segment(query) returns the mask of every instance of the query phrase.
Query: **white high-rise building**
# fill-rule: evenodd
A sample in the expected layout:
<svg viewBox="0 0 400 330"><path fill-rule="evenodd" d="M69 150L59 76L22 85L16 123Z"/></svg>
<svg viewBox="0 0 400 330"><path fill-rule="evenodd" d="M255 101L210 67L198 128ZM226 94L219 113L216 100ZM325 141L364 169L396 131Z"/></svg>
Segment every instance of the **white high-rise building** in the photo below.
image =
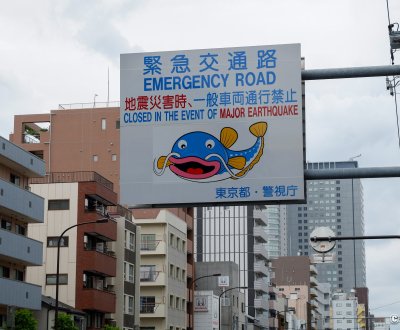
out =
<svg viewBox="0 0 400 330"><path fill-rule="evenodd" d="M356 298L353 292L351 293L341 292L337 292L332 295L332 316L331 321L332 329L339 330L354 329L358 329L357 314L357 307L358 303Z"/></svg>

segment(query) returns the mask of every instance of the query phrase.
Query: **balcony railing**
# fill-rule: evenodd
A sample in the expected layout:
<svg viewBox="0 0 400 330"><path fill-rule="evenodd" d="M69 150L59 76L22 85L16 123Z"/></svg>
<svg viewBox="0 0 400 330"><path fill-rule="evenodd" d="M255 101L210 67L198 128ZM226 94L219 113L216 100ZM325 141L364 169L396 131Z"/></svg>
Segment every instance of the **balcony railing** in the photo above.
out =
<svg viewBox="0 0 400 330"><path fill-rule="evenodd" d="M77 172L54 172L47 174L42 178L32 178L28 181L32 184L37 184L58 183L84 182L96 182L113 191L113 183L102 176L96 172L92 171L79 171Z"/></svg>
<svg viewBox="0 0 400 330"><path fill-rule="evenodd" d="M59 105L58 110L62 110L81 109L104 108L113 107L119 107L120 105L120 101L99 102L95 101L97 102L80 103L60 104Z"/></svg>
<svg viewBox="0 0 400 330"><path fill-rule="evenodd" d="M141 242L141 251L154 251L158 248L157 247L161 241L162 240L155 240L153 241L147 241Z"/></svg>
<svg viewBox="0 0 400 330"><path fill-rule="evenodd" d="M160 271L140 271L140 281L143 282L155 282L157 279L160 273Z"/></svg>

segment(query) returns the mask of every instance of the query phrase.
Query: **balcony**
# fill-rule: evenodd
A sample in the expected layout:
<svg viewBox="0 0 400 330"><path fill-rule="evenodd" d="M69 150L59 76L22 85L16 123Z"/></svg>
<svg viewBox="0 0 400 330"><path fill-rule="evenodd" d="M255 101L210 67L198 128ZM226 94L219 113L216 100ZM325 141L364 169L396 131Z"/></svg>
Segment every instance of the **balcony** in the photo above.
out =
<svg viewBox="0 0 400 330"><path fill-rule="evenodd" d="M140 305L140 318L165 318L166 316L166 308L164 303L143 303L141 304Z"/></svg>
<svg viewBox="0 0 400 330"><path fill-rule="evenodd" d="M38 195L34 194L27 190L23 189L18 186L4 180L0 179L0 212L16 218L21 221L29 223L43 223L44 215L44 199Z"/></svg>
<svg viewBox="0 0 400 330"><path fill-rule="evenodd" d="M0 305L4 305L15 306L19 308L24 308L36 310L41 310L41 287L39 286L24 282L12 280L5 278L0 278Z"/></svg>
<svg viewBox="0 0 400 330"><path fill-rule="evenodd" d="M82 257L82 264L85 271L89 271L93 273L101 274L105 276L114 277L116 276L116 259L114 256L107 253L103 253L96 250L84 250L81 255Z"/></svg>
<svg viewBox="0 0 400 330"><path fill-rule="evenodd" d="M256 309L255 320L255 325L257 325L261 328L263 329L267 328L268 330L269 322L269 316L267 312L257 312L257 310Z"/></svg>
<svg viewBox="0 0 400 330"><path fill-rule="evenodd" d="M311 264L310 267L310 274L313 275L317 275L318 273L317 268L315 266Z"/></svg>
<svg viewBox="0 0 400 330"><path fill-rule="evenodd" d="M316 287L318 286L318 282L315 276L310 276L310 287Z"/></svg>
<svg viewBox="0 0 400 330"><path fill-rule="evenodd" d="M193 254L193 241L189 239L188 238L186 242L187 250L187 254Z"/></svg>
<svg viewBox="0 0 400 330"><path fill-rule="evenodd" d="M10 142L2 137L0 137L0 163L19 172L28 177L43 176L45 175L45 162L41 159L32 154Z"/></svg>
<svg viewBox="0 0 400 330"><path fill-rule="evenodd" d="M166 276L165 272L155 271L150 271L152 272L146 271L140 271L140 286L142 287L157 286L166 286Z"/></svg>
<svg viewBox="0 0 400 330"><path fill-rule="evenodd" d="M260 257L265 258L263 259L268 260L268 252L265 245L261 244L254 244L254 254L259 256Z"/></svg>
<svg viewBox="0 0 400 330"><path fill-rule="evenodd" d="M260 226L256 226L255 225L253 234L255 238L259 238L257 239L261 241L261 242L266 243L268 240L268 236L266 231L266 227Z"/></svg>
<svg viewBox="0 0 400 330"><path fill-rule="evenodd" d="M262 226L267 226L268 224L268 222L266 214L260 210L254 209L253 213L254 221L258 224Z"/></svg>
<svg viewBox="0 0 400 330"><path fill-rule="evenodd" d="M268 293L269 291L269 283L266 279L260 278L261 279L256 279L254 282L254 289L257 291L261 291L265 293Z"/></svg>
<svg viewBox="0 0 400 330"><path fill-rule="evenodd" d="M310 296L313 300L313 298L317 298L318 296L317 290L314 288L310 288Z"/></svg>
<svg viewBox="0 0 400 330"><path fill-rule="evenodd" d="M152 240L154 241L149 241L141 242L141 255L161 255L166 254L166 246L165 241L157 240Z"/></svg>
<svg viewBox="0 0 400 330"><path fill-rule="evenodd" d="M116 297L114 293L107 291L100 290L89 288L85 288L78 293L80 297L76 307L82 310L94 310L99 311L105 313L115 313L116 303Z"/></svg>
<svg viewBox="0 0 400 330"><path fill-rule="evenodd" d="M269 274L269 270L265 263L265 261L256 261L254 264L254 270L256 273L260 273L267 276Z"/></svg>
<svg viewBox="0 0 400 330"><path fill-rule="evenodd" d="M0 229L0 255L2 260L7 260L14 263L21 263L27 266L42 266L42 255L43 246L42 242L37 241L24 236L13 233L7 230Z"/></svg>
<svg viewBox="0 0 400 330"><path fill-rule="evenodd" d="M259 297L254 299L254 307L257 309L267 310L269 309L269 305L268 298L264 297Z"/></svg>

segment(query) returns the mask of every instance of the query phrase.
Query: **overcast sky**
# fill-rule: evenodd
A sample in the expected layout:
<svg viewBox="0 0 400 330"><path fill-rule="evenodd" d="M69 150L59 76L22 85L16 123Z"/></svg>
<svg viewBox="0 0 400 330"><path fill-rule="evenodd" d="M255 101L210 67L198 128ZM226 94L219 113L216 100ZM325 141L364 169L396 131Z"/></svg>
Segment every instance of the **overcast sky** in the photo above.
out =
<svg viewBox="0 0 400 330"><path fill-rule="evenodd" d="M52 109L57 109L59 104L92 102L97 93L96 102L107 101L107 69L110 73L110 100L119 100L119 54L142 51L157 51L295 43L300 43L307 69L381 65L390 65L386 0L279 0L259 1L213 0L185 1L181 0L157 1L120 0L24 1L2 1L0 8L0 135L7 137L12 130L14 114L47 113ZM306 82L307 161L342 161L360 154L359 167L384 166L399 166L400 152L397 134L394 98L385 90L385 77ZM367 282L370 292L370 306L375 315L388 316L394 313L400 314L400 241L366 241L367 271ZM367 235L400 234L400 209L398 201L400 194L400 179L363 179L365 206L365 227ZM392 22L400 21L400 2L392 0L389 3ZM400 53L395 60L400 65Z"/></svg>

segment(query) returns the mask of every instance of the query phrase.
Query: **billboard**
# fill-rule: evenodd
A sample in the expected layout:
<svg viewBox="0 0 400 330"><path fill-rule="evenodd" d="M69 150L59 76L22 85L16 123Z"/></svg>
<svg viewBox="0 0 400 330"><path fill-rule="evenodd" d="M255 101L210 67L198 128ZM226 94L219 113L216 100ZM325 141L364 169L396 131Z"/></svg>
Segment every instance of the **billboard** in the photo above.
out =
<svg viewBox="0 0 400 330"><path fill-rule="evenodd" d="M120 173L121 203L130 206L216 205L220 204L298 202L304 200L303 141L303 124L300 44L232 48L126 54L121 54L121 169Z"/></svg>

